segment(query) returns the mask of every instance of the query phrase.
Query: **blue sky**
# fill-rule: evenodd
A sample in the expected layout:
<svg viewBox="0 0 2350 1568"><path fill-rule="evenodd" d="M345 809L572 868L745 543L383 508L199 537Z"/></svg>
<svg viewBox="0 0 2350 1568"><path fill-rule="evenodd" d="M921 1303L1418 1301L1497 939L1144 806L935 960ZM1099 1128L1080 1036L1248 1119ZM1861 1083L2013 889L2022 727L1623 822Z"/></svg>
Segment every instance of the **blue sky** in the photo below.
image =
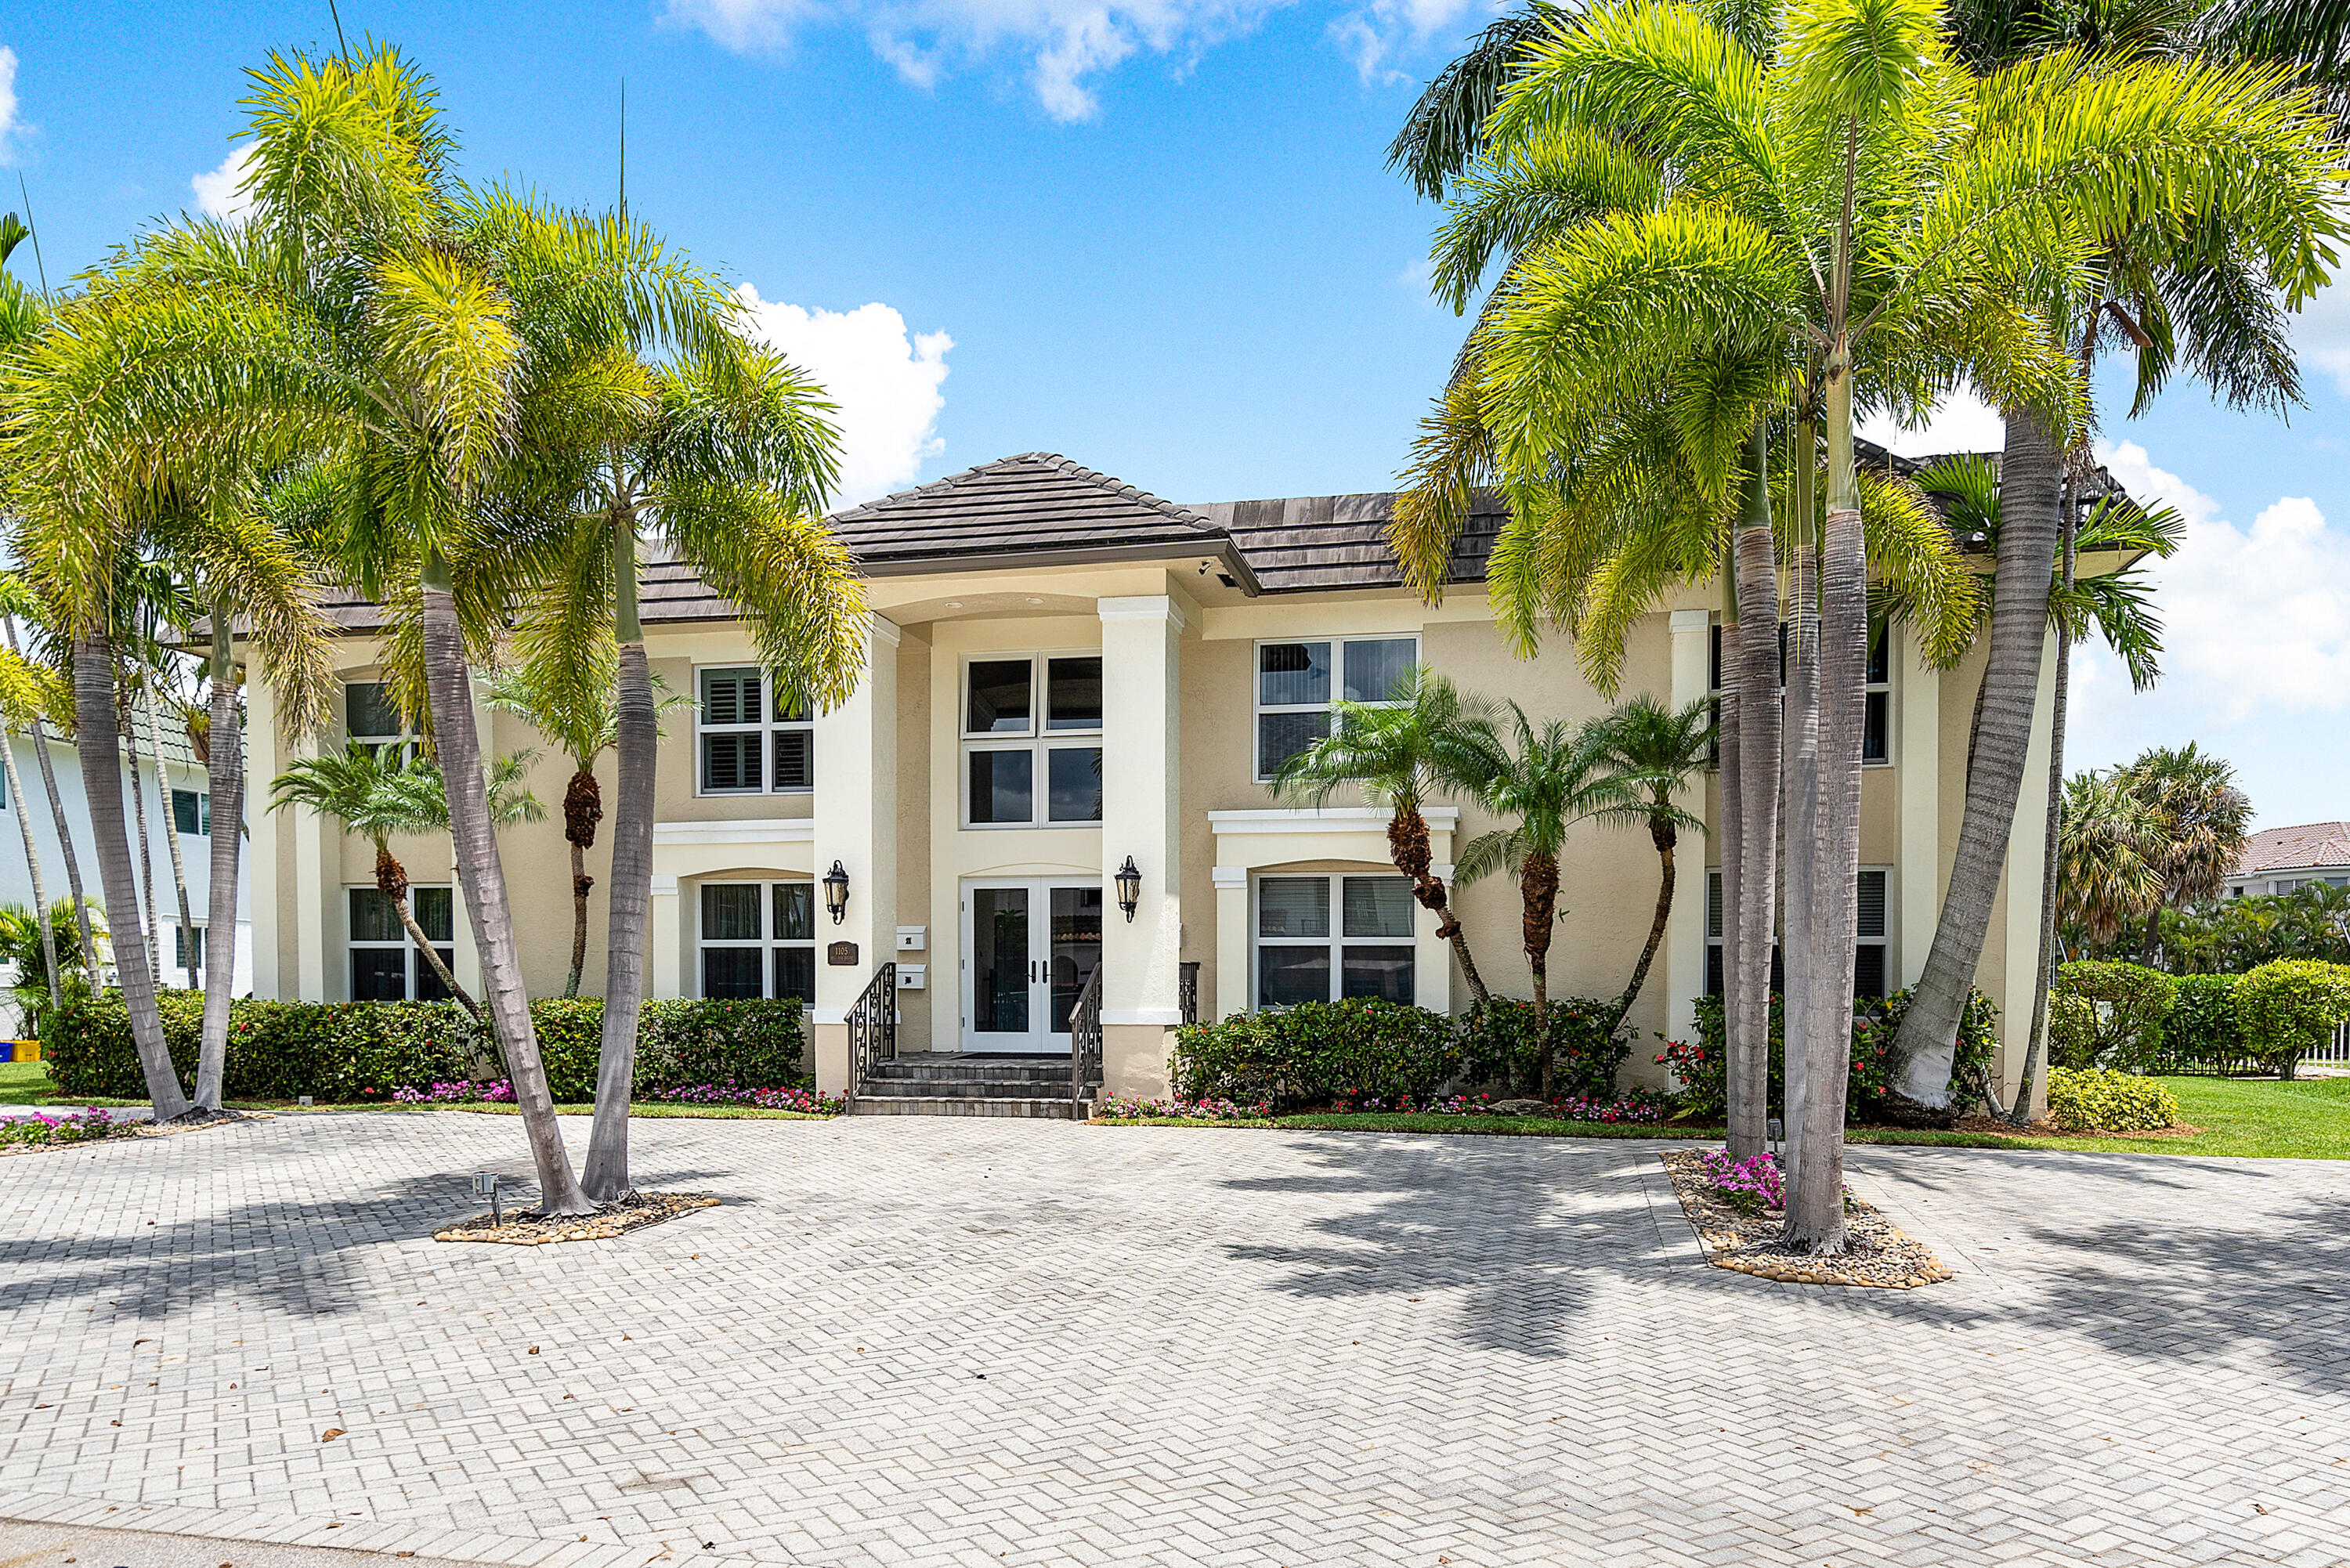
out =
<svg viewBox="0 0 2350 1568"><path fill-rule="evenodd" d="M1189 0L662 0L535 6L348 2L344 28L397 41L436 76L472 179L510 178L563 203L608 204L617 177L619 82L628 79L631 207L751 292L766 331L832 385L847 418L849 487L869 495L1020 450L1050 448L1179 501L1385 488L1461 331L1418 282L1433 212L1383 168L1383 149L1423 79L1487 14L1472 0L1375 0L1364 5ZM2084 661L2074 759L2095 764L2196 737L2240 763L2264 825L2350 815L2350 489L2342 439L2350 405L2350 307L2324 298L2303 332L2311 402L2290 421L2230 414L2183 385L2142 421L2122 421L2126 387L2109 386L2104 445L2124 480L2189 511L2189 546L2162 571L2173 673L2158 692L2133 698L2106 660ZM243 69L273 50L333 44L327 0L196 8L83 3L0 16L0 210L19 206L15 176L26 178L51 277L60 281L157 216L228 199ZM1996 443L1988 422L1960 409L1911 443L1921 449Z"/></svg>

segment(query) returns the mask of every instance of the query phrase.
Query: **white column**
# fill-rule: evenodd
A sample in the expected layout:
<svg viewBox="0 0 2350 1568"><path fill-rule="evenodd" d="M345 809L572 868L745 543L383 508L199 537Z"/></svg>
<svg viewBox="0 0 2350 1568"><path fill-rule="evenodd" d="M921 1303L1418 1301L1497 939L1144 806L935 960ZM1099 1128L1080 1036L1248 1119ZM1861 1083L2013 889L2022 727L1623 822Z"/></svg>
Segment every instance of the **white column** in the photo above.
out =
<svg viewBox="0 0 2350 1568"><path fill-rule="evenodd" d="M897 660L900 634L896 625L876 615L868 642L866 676L846 703L816 718L813 735L815 778L813 862L819 894L814 1070L821 1090L839 1095L849 1085L846 1014L869 982L878 965L893 956L897 920L898 734ZM821 900L823 879L837 860L849 878L847 904L841 922L834 925ZM853 946L854 962L833 963L834 949L842 942Z"/></svg>
<svg viewBox="0 0 2350 1568"><path fill-rule="evenodd" d="M262 999L282 999L278 941L281 919L291 912L280 910L278 900L277 818L267 807L269 784L277 773L277 723L273 691L260 677L256 661L249 661L244 739L245 745L244 819L249 830L247 866L252 943L252 992Z"/></svg>
<svg viewBox="0 0 2350 1568"><path fill-rule="evenodd" d="M1706 989L1706 873L1712 859L1711 833L1682 835L1676 849L1676 888L1668 921L1662 979L1666 995L1666 1031L1669 1038L1684 1042L1696 1036L1695 1001ZM1670 614L1670 701L1677 710L1709 695L1711 688L1711 610L1678 609ZM1678 804L1694 815L1705 815L1708 784L1701 774L1682 792Z"/></svg>
<svg viewBox="0 0 2350 1568"><path fill-rule="evenodd" d="M1167 1029L1180 1023L1179 971L1180 941L1179 689L1183 609L1171 595L1101 597L1097 607L1103 624L1104 791L1102 855L1106 891L1103 1005L1106 1089L1113 1094L1163 1093ZM1114 877L1129 857L1141 875L1139 904L1130 920L1116 906Z"/></svg>
<svg viewBox="0 0 2350 1568"><path fill-rule="evenodd" d="M1248 1011L1250 1000L1251 936L1249 926L1249 875L1245 867L1211 867L1211 880L1215 892L1215 935L1216 970L1212 1007L1206 1010L1207 1015L1220 1021Z"/></svg>
<svg viewBox="0 0 2350 1568"><path fill-rule="evenodd" d="M1440 922L1437 914L1414 900L1415 1003L1421 1007L1442 1014L1451 1012L1453 957L1451 942L1437 934ZM1451 890L1456 867L1448 860L1431 860L1430 873ZM1431 848L1450 855L1450 834L1440 829L1431 833Z"/></svg>
<svg viewBox="0 0 2350 1568"><path fill-rule="evenodd" d="M290 806L295 870L296 997L302 1001L323 1002L348 990L347 970L330 970L330 962L341 955L329 953L329 945L339 947L348 921L339 879L339 845L325 817L305 806ZM296 743L296 754L307 757L319 753L316 737L306 737Z"/></svg>
<svg viewBox="0 0 2350 1568"><path fill-rule="evenodd" d="M2002 992L1993 999L1999 1004L2000 1070L2002 1094L2012 1102L2019 1084L2035 1001L2043 978L2037 971L2042 888L2044 877L2047 791L2054 701L2054 638L2052 632L2044 643L2022 784L2018 799L2002 883L2006 890L2003 938L2004 957ZM2033 1086L2033 1115L2044 1112L2044 1048L2041 1084Z"/></svg>
<svg viewBox="0 0 2350 1568"><path fill-rule="evenodd" d="M656 1000L676 999L685 994L682 985L682 941L679 877L657 873L651 877L649 931L651 995Z"/></svg>
<svg viewBox="0 0 2350 1568"><path fill-rule="evenodd" d="M1939 787L1940 764L1939 699L1942 676L1927 664L1918 630L1905 626L1898 636L1902 657L1894 697L1898 721L1898 739L1895 755L1899 817L1899 860L1897 872L1898 921L1894 933L1900 987L1914 985L1923 971L1938 922L1942 889Z"/></svg>

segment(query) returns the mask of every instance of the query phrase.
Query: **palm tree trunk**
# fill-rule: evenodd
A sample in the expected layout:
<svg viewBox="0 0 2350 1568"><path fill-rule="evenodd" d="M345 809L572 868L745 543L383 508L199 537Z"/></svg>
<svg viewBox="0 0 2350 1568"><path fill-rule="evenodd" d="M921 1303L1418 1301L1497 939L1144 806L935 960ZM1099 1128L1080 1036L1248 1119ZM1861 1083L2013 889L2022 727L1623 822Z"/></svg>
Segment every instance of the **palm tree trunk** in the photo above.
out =
<svg viewBox="0 0 2350 1568"><path fill-rule="evenodd" d="M1534 1023L1539 1047L1540 1096L1546 1103L1555 1097L1555 1047L1547 1025L1546 962L1554 929L1559 877L1555 857L1532 851L1525 856L1520 877L1523 906L1522 934L1532 978Z"/></svg>
<svg viewBox="0 0 2350 1568"><path fill-rule="evenodd" d="M593 1212L565 1148L523 985L512 913L489 809L463 638L454 609L449 566L435 554L423 563L421 600L424 659L435 742L446 784L457 875L481 952L491 1025L508 1070L536 1170L543 1214L567 1215Z"/></svg>
<svg viewBox="0 0 2350 1568"><path fill-rule="evenodd" d="M570 845L575 924L570 964L564 995L567 1000L577 999L583 975L588 930L588 902L594 880L585 871L584 846L575 839Z"/></svg>
<svg viewBox="0 0 2350 1568"><path fill-rule="evenodd" d="M1777 796L1774 774L1780 745L1778 589L1769 495L1767 427L1759 424L1751 442L1744 498L1735 540L1739 607L1739 722L1742 768L1752 767L1742 782L1741 864L1736 923L1742 984L1737 1002L1739 1057L1733 1061L1730 1082L1729 1147L1733 1158L1745 1159L1765 1153L1769 1081L1768 1062L1770 982L1775 919Z"/></svg>
<svg viewBox="0 0 2350 1568"><path fill-rule="evenodd" d="M1740 669L1733 553L1725 548L1721 572L1724 602L1721 642L1721 705L1717 726L1720 751L1721 800L1718 850L1721 882L1724 1069L1727 1081L1744 1070L1741 1020L1743 977L1739 966L1736 917L1741 892L1740 867L1742 858L1743 782L1740 745L1738 693Z"/></svg>
<svg viewBox="0 0 2350 1568"><path fill-rule="evenodd" d="M1675 895L1677 830L1669 820L1652 819L1648 826L1660 860L1660 883L1651 929L1628 982L1611 1011L1608 1026L1610 1034L1619 1026L1638 996L1667 929Z"/></svg>
<svg viewBox="0 0 2350 1568"><path fill-rule="evenodd" d="M1815 830L1797 846L1805 862L1792 872L1811 879L1811 926L1805 952L1791 953L1788 967L1807 966L1805 1035L1787 1038L1788 1057L1805 1053L1801 1166L1791 1184L1783 1237L1793 1250L1823 1255L1844 1251L1843 1135L1848 1089L1857 917L1858 843L1868 634L1866 557L1853 455L1852 377L1848 344L1839 340L1831 349L1826 367L1828 482L1820 598L1818 789Z"/></svg>
<svg viewBox="0 0 2350 1568"><path fill-rule="evenodd" d="M410 882L403 865L390 853L387 842L379 838L375 843L374 874L378 890L393 908L404 931L425 962L452 996L478 1023L482 1017L482 1008L456 979L414 917L410 898Z"/></svg>
<svg viewBox="0 0 2350 1568"><path fill-rule="evenodd" d="M0 732L0 763L5 763L6 788L10 798L16 802L45 961L51 1012L62 1005L55 933L36 840L25 798L13 748L13 735Z"/></svg>
<svg viewBox="0 0 2350 1568"><path fill-rule="evenodd" d="M76 639L73 678L77 711L77 744L102 886L109 909L120 909L127 918L112 921L112 946L129 1021L157 1123L172 1120L191 1109L171 1059L161 1020L147 943L138 927L135 877L125 829L120 740L116 728L115 663L108 638L101 634Z"/></svg>
<svg viewBox="0 0 2350 1568"><path fill-rule="evenodd" d="M1489 1001L1489 993L1474 962L1458 919L1450 909L1448 893L1442 879L1434 875L1428 826L1417 809L1404 808L1392 815L1388 830L1391 860L1414 884L1415 899L1440 918L1436 935L1449 941L1475 1003Z"/></svg>
<svg viewBox="0 0 2350 1568"><path fill-rule="evenodd" d="M651 833L655 805L658 734L657 716L637 598L637 538L632 514L615 508L615 627L619 643L616 679L616 784L608 897L608 965L596 1106L586 1179L588 1193L605 1201L629 1191L628 1123L642 1001L651 874Z"/></svg>
<svg viewBox="0 0 2350 1568"><path fill-rule="evenodd" d="M1792 506L1788 618L1790 628L1781 780L1788 861L1783 872L1784 978L1783 1013L1783 1118L1788 1179L1800 1169L1804 1143L1804 1110L1809 1079L1806 1041L1812 1002L1809 967L1802 959L1809 951L1814 920L1814 879L1804 872L1817 826L1819 717L1819 629L1816 556L1813 516L1816 441L1814 424L1807 419L1796 422L1791 488Z"/></svg>
<svg viewBox="0 0 2350 1568"><path fill-rule="evenodd" d="M2054 943L2056 919L2056 884L2061 842L2064 748L2069 693L2069 635L2060 628L2054 681L2048 795L2043 839L2043 871L2033 1013L2015 1098L2005 1117L2013 1126L2027 1126L2035 1096L2034 1081L2043 1052L2049 1002L2047 979ZM2068 475L2061 504L2062 583L2068 591L2074 582L2076 523L2074 485Z"/></svg>
<svg viewBox="0 0 2350 1568"><path fill-rule="evenodd" d="M142 691L141 698L149 735L151 760L156 773L159 800L176 896L179 922L178 942L183 961L183 975L188 990L196 989L194 944L184 860L179 843L176 816L151 692Z"/></svg>
<svg viewBox="0 0 2350 1568"><path fill-rule="evenodd" d="M99 965L77 854L74 849L68 819L57 782L44 721L36 712L32 726L36 754L59 842L78 929L86 976L93 990L97 987ZM10 651L21 655L15 618L12 615L0 618Z"/></svg>
<svg viewBox="0 0 2350 1568"><path fill-rule="evenodd" d="M2048 623L2049 580L2059 537L2059 455L2046 421L2034 411L2020 410L2008 417L2001 474L2001 524L1994 571L1997 587L1984 681L1981 732L1948 887L1929 954L1896 1040L1896 1057L1903 1064L1897 1093L1918 1106L1942 1111L1950 1105L1948 1085L1959 1023L1973 982L2004 865L2024 774Z"/></svg>
<svg viewBox="0 0 2350 1568"><path fill-rule="evenodd" d="M153 954L156 982L160 986L168 968L160 959L161 929L157 916L155 869L142 784L142 772L137 740L137 722L127 692L123 694L117 715L121 726L121 741L128 758L131 815L136 820L140 863L143 870L141 936Z"/></svg>
<svg viewBox="0 0 2350 1568"><path fill-rule="evenodd" d="M213 816L207 892L208 919L204 963L204 997L195 1089L197 1104L218 1109L223 1096L234 974L235 938L244 815L244 744L232 646L231 606L224 597L214 604L209 674L211 684L207 774Z"/></svg>

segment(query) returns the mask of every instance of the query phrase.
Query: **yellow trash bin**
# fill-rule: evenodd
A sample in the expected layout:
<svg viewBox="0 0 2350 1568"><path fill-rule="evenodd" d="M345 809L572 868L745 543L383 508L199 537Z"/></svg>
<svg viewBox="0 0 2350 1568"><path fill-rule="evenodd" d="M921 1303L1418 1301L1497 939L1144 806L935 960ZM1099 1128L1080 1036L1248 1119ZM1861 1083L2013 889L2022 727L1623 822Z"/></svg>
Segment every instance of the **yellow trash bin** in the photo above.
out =
<svg viewBox="0 0 2350 1568"><path fill-rule="evenodd" d="M10 1042L12 1048L12 1061L18 1063L37 1062L41 1060L40 1046L38 1040L16 1040Z"/></svg>

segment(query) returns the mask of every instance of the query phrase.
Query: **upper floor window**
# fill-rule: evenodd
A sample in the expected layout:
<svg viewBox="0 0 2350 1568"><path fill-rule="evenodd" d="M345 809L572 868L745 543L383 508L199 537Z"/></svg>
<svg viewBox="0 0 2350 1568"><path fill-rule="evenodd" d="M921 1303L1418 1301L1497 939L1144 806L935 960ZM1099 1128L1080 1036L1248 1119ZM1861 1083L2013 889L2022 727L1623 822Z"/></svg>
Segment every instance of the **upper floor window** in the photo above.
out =
<svg viewBox="0 0 2350 1568"><path fill-rule="evenodd" d="M770 675L754 667L704 669L698 672L697 712L699 788L701 794L806 793L813 789L813 722L807 707L791 698Z"/></svg>
<svg viewBox="0 0 2350 1568"><path fill-rule="evenodd" d="M971 659L964 667L962 714L964 787L963 823L975 828L1099 824L1103 800L1103 690L1102 658L1097 654L1003 656Z"/></svg>
<svg viewBox="0 0 2350 1568"><path fill-rule="evenodd" d="M1330 706L1334 699L1369 703L1395 701L1419 656L1417 636L1260 642L1256 648L1255 703L1255 778L1269 782L1284 763L1328 734Z"/></svg>
<svg viewBox="0 0 2350 1568"><path fill-rule="evenodd" d="M1883 764L1890 763L1890 622L1880 619L1873 623L1864 675L1865 695L1862 759L1865 764ZM1717 693L1722 690L1722 625L1717 621L1711 628L1709 659L1709 689ZM1783 681L1786 652L1785 626L1781 628L1781 674Z"/></svg>
<svg viewBox="0 0 2350 1568"><path fill-rule="evenodd" d="M386 684L373 681L350 681L344 686L347 749L353 751L373 751L386 747L398 748L404 753L413 749L416 736L405 722Z"/></svg>
<svg viewBox="0 0 2350 1568"><path fill-rule="evenodd" d="M182 835L195 836L209 835L211 826L209 795L205 793L173 788L171 792L172 809L175 831Z"/></svg>

